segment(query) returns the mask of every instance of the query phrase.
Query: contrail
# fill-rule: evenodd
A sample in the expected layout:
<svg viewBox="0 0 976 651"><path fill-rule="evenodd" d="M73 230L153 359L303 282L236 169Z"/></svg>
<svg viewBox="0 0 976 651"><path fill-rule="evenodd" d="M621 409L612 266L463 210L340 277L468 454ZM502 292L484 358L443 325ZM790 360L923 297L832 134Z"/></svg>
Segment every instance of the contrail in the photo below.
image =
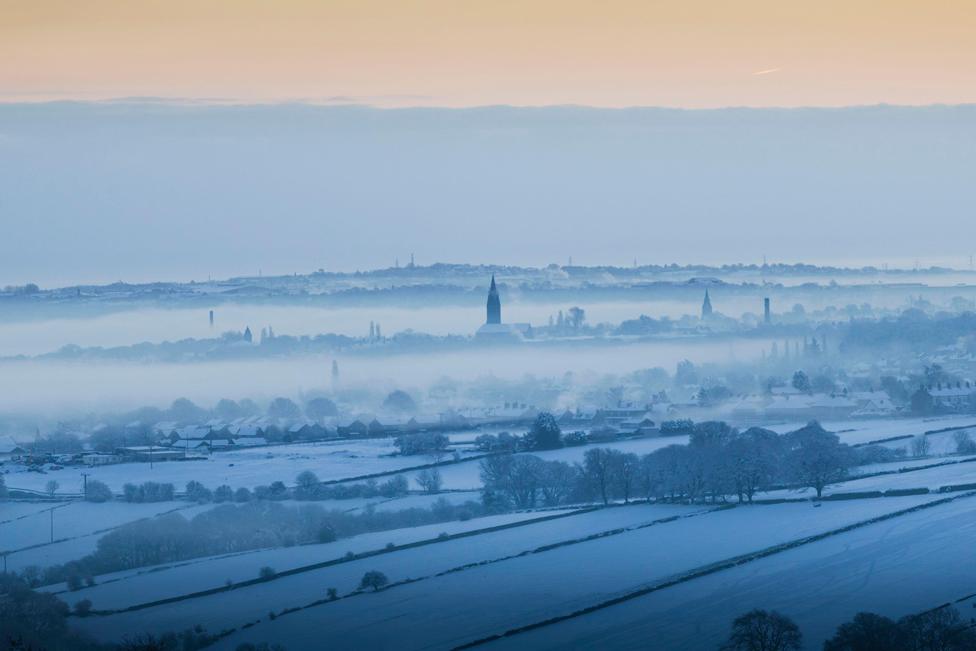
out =
<svg viewBox="0 0 976 651"><path fill-rule="evenodd" d="M758 76L765 75L777 72L782 70L782 68L774 68L758 71L751 73L754 76Z"/></svg>

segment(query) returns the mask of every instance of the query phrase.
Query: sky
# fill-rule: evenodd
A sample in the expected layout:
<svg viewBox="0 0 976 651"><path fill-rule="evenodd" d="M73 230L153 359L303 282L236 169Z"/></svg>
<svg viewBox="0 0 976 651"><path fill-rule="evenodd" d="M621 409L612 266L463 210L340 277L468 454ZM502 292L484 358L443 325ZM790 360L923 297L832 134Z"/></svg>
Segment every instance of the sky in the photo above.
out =
<svg viewBox="0 0 976 651"><path fill-rule="evenodd" d="M976 6L969 0L821 0L817 2L680 0L509 0L476 1L438 0L139 0L0 0L0 101L87 100L124 97L180 98L211 102L274 102L361 103L379 106L580 105L608 107L643 106L706 108L733 106L835 106L885 103L909 105L976 102Z"/></svg>
<svg viewBox="0 0 976 651"><path fill-rule="evenodd" d="M902 266L946 264L965 269L974 250L972 220L976 210L976 106L708 110L490 107L471 109L386 109L273 104L264 106L192 106L146 103L0 104L0 285L34 282L46 287L92 282L206 279L242 275L384 268L415 253L417 263L458 262L534 265L573 262L582 265L762 262L822 262Z"/></svg>
<svg viewBox="0 0 976 651"><path fill-rule="evenodd" d="M46 286L94 282L166 280L384 267L415 252L418 263L459 262L541 265L573 259L577 264L710 263L761 261L968 266L976 192L970 175L976 161L976 8L971 1L662 1L252 0L0 0L0 286L33 282Z"/></svg>

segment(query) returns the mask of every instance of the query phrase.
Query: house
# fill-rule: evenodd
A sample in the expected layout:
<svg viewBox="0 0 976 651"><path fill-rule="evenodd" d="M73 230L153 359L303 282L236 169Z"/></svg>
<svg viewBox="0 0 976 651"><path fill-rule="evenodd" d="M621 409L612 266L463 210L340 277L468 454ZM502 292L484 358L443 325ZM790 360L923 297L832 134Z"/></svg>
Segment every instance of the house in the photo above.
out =
<svg viewBox="0 0 976 651"><path fill-rule="evenodd" d="M624 423L629 423L636 424L646 419L649 411L647 405L640 405L630 402L620 401L616 406L599 409L596 413L594 419L594 423L600 423L620 427Z"/></svg>
<svg viewBox="0 0 976 651"><path fill-rule="evenodd" d="M234 445L238 447L254 447L267 445L267 441L263 437L255 436L250 436L246 437L238 437L234 438Z"/></svg>
<svg viewBox="0 0 976 651"><path fill-rule="evenodd" d="M347 426L339 426L337 430L340 436L348 438L363 438L368 436L369 430L367 425L360 420L356 419Z"/></svg>
<svg viewBox="0 0 976 651"><path fill-rule="evenodd" d="M0 436L0 462L12 461L19 459L22 455L26 454L26 450L20 446L9 436Z"/></svg>
<svg viewBox="0 0 976 651"><path fill-rule="evenodd" d="M129 446L116 449L116 456L122 459L143 462L155 462L180 459L184 458L185 454L184 450L180 449L166 448L161 448L154 446ZM98 464L88 464L91 465L100 465Z"/></svg>
<svg viewBox="0 0 976 651"><path fill-rule="evenodd" d="M964 382L941 384L929 388L929 392L933 399L933 406L940 411L960 412L971 411L976 403L976 391L969 381Z"/></svg>
<svg viewBox="0 0 976 651"><path fill-rule="evenodd" d="M93 452L82 455L82 462L90 467L120 463L122 462L122 457L117 454L109 454Z"/></svg>
<svg viewBox="0 0 976 651"><path fill-rule="evenodd" d="M856 416L884 416L894 414L898 409L892 402L889 395L884 391L858 391L849 393L849 396L857 405L857 410L851 415Z"/></svg>

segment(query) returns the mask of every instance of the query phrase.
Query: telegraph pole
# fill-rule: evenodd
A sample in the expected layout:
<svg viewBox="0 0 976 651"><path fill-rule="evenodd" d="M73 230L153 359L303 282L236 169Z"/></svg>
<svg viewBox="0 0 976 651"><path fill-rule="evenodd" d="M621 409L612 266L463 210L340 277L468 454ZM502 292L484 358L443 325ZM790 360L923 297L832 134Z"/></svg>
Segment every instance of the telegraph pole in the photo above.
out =
<svg viewBox="0 0 976 651"><path fill-rule="evenodd" d="M55 508L53 507L49 510L50 516L50 542L53 543L54 541L54 512Z"/></svg>
<svg viewBox="0 0 976 651"><path fill-rule="evenodd" d="M87 501L87 480L90 473L81 473L84 479L84 483L83 494L85 501Z"/></svg>

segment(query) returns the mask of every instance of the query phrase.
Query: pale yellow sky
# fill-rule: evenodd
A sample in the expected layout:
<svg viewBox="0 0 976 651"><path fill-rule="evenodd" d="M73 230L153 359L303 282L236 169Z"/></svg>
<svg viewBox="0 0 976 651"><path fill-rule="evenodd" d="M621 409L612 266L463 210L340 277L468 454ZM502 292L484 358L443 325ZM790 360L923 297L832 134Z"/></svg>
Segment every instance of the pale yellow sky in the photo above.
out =
<svg viewBox="0 0 976 651"><path fill-rule="evenodd" d="M521 0L0 0L0 102L145 96L237 101L357 102L385 106L435 105L440 106L582 104L611 107L641 105L692 107L963 103L976 102L976 0L715 0Z"/></svg>

